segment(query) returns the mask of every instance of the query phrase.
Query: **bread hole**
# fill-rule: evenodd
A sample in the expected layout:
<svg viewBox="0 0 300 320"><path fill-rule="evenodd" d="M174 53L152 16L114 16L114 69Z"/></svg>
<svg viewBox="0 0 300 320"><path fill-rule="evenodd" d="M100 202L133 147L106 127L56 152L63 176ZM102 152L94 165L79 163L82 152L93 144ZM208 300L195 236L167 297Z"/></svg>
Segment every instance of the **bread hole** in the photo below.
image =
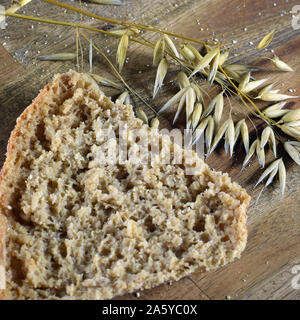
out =
<svg viewBox="0 0 300 320"><path fill-rule="evenodd" d="M81 193L82 189L82 188L79 183L73 183L72 187L75 191L76 192L79 194Z"/></svg>
<svg viewBox="0 0 300 320"><path fill-rule="evenodd" d="M89 88L91 84L88 82L84 82L84 89L88 89ZM82 87L82 84L81 85Z"/></svg>
<svg viewBox="0 0 300 320"><path fill-rule="evenodd" d="M119 166L119 169L116 175L116 178L119 180L125 180L129 175L128 170L127 172L126 168Z"/></svg>
<svg viewBox="0 0 300 320"><path fill-rule="evenodd" d="M115 255L117 259L121 259L124 258L124 257L121 252L120 249L121 248L116 248L115 253Z"/></svg>
<svg viewBox="0 0 300 320"><path fill-rule="evenodd" d="M55 193L55 192L57 189L58 185L57 181L50 180L49 182L48 180L48 185L47 185L49 193Z"/></svg>
<svg viewBox="0 0 300 320"><path fill-rule="evenodd" d="M127 185L126 186L127 191L128 191L134 188L135 186L135 185L132 181L128 181Z"/></svg>
<svg viewBox="0 0 300 320"><path fill-rule="evenodd" d="M222 237L221 240L223 242L231 241L230 240L230 239L228 235L226 235Z"/></svg>
<svg viewBox="0 0 300 320"><path fill-rule="evenodd" d="M199 232L204 232L205 230L205 222L204 218L200 219L199 219L195 221L193 228L194 231Z"/></svg>
<svg viewBox="0 0 300 320"><path fill-rule="evenodd" d="M109 256L111 252L111 248L107 247L103 247L101 251L101 254L104 256Z"/></svg>
<svg viewBox="0 0 300 320"><path fill-rule="evenodd" d="M219 224L220 216L216 216L218 215L214 216L215 223L217 226L218 222Z"/></svg>
<svg viewBox="0 0 300 320"><path fill-rule="evenodd" d="M81 123L79 122L84 122L88 120L89 119L89 115L87 115L85 111L89 108L85 105L81 105L80 108L81 106L80 112L78 114L79 118L80 116L80 121L77 122Z"/></svg>
<svg viewBox="0 0 300 320"><path fill-rule="evenodd" d="M67 250L64 242L60 242L60 243L58 248L60 253L62 257L62 258L66 258L67 254Z"/></svg>
<svg viewBox="0 0 300 320"><path fill-rule="evenodd" d="M24 271L23 262L19 259L15 257L12 257L10 263L12 273L12 277L13 281L17 283L18 285L22 285L22 281L26 278L26 274Z"/></svg>
<svg viewBox="0 0 300 320"><path fill-rule="evenodd" d="M31 161L26 159L26 160L23 161L21 165L21 168L24 169L30 170L31 165Z"/></svg>
<svg viewBox="0 0 300 320"><path fill-rule="evenodd" d="M206 243L210 241L210 237L208 233L207 232L203 232L205 233L202 233L200 237L203 242Z"/></svg>
<svg viewBox="0 0 300 320"><path fill-rule="evenodd" d="M155 231L157 228L153 222L152 216L150 215L148 215L144 221L144 224L147 231L151 233Z"/></svg>
<svg viewBox="0 0 300 320"><path fill-rule="evenodd" d="M14 161L14 165L16 165L18 162L20 158L21 157L20 152L18 152L15 157Z"/></svg>
<svg viewBox="0 0 300 320"><path fill-rule="evenodd" d="M224 223L220 223L219 226L218 226L221 231L224 231L225 229L225 224Z"/></svg>
<svg viewBox="0 0 300 320"><path fill-rule="evenodd" d="M35 130L35 135L40 143L44 150L48 151L50 150L49 146L49 142L46 137L45 134L45 127L44 122L40 122L42 123L38 124Z"/></svg>
<svg viewBox="0 0 300 320"><path fill-rule="evenodd" d="M185 250L181 247L179 247L179 248L174 250L174 253L177 258L180 259L182 258L184 251Z"/></svg>

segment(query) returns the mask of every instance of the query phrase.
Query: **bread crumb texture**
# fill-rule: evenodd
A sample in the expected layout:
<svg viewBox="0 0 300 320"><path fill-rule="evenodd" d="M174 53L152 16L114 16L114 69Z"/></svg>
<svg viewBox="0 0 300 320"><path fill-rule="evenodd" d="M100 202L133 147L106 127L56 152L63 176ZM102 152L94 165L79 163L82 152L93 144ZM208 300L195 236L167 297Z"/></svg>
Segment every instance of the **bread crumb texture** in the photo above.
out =
<svg viewBox="0 0 300 320"><path fill-rule="evenodd" d="M105 129L111 129L116 135L113 142L118 143L118 126L125 121L130 129L143 128L150 137L158 137L159 141L163 138L135 117L131 106L113 102L102 93L94 82L86 75L71 71L66 74L55 76L53 82L45 87L33 103L20 116L10 138L6 161L1 172L0 190L1 194L0 266L5 267L6 289L0 292L3 299L109 299L117 295L153 287L167 281L177 280L196 271L207 271L224 265L239 257L245 246L247 237L246 212L250 199L245 190L231 181L227 174L213 171L193 153L194 160L200 161L200 172L195 175L186 175L184 164L162 164L163 151L159 151L155 161L151 163L135 164L129 161L111 164L98 162L97 151L108 143L110 138L100 134ZM138 142L128 135L127 140L128 150L135 150ZM175 149L183 150L169 142L172 157Z"/></svg>

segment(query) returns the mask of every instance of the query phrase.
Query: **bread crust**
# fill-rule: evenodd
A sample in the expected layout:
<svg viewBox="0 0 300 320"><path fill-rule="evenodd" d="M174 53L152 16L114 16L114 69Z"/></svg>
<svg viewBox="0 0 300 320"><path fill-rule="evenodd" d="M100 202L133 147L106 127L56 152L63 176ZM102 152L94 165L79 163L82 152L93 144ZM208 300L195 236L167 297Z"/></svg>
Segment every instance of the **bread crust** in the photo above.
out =
<svg viewBox="0 0 300 320"><path fill-rule="evenodd" d="M7 230L5 220L5 215L9 214L9 211L7 207L6 193L4 191L2 185L5 184L5 181L9 167L10 167L14 160L15 152L17 148L16 141L17 137L21 134L21 129L23 124L28 118L31 113L36 109L37 109L39 104L48 93L49 92L50 84L48 83L40 92L38 96L33 100L32 104L27 107L17 119L16 124L10 135L8 142L7 148L6 159L0 172L0 235L0 268L2 265L5 269L5 246L7 235ZM5 290L0 290L0 300L5 299Z"/></svg>
<svg viewBox="0 0 300 320"><path fill-rule="evenodd" d="M10 168L13 167L16 155L18 149L17 138L22 135L22 126L34 112L39 112L39 105L43 100L50 90L51 83L45 86L34 100L31 105L26 108L17 120L16 125L11 133L8 143L6 159L0 173L0 250L0 266L5 266L5 247L6 235L5 216L10 214L10 213L7 207L7 196L3 187L7 182L7 175ZM237 210L235 214L236 218L235 231L235 235L239 235L236 239L236 243L237 257L242 252L246 245L247 239L247 232L246 223L247 217L246 212L251 198L247 193L243 191L242 205ZM77 80L79 75L76 73L72 73L69 83ZM5 290L0 290L0 299L5 299Z"/></svg>

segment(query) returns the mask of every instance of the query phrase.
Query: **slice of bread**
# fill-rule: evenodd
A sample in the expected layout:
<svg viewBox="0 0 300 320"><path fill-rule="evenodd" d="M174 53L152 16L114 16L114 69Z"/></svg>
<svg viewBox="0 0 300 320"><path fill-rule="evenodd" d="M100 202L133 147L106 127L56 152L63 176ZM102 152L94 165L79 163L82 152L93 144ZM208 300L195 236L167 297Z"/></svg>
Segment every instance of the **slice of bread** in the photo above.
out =
<svg viewBox="0 0 300 320"><path fill-rule="evenodd" d="M109 299L117 295L153 287L170 280L177 280L196 271L207 271L224 265L239 257L245 247L247 238L246 212L250 199L245 190L231 181L227 174L213 171L192 152L187 164L164 164L166 153L165 144L171 151L171 162L180 151L187 158L185 151L134 117L132 107L124 105L118 101L114 103L102 93L94 82L86 75L71 71L66 74L55 76L53 82L47 85L29 107L20 116L9 140L7 158L1 172L0 185L0 283L3 287L0 293L3 299ZM116 161L103 161L103 156L107 160L114 156L109 150L120 142L119 129L121 123L126 123L129 129L143 129L148 138L158 138L159 144L152 162ZM126 138L128 153L135 152L141 141L129 133ZM195 166L198 162L198 170L194 175L186 174L186 168ZM109 128L115 138L103 133Z"/></svg>

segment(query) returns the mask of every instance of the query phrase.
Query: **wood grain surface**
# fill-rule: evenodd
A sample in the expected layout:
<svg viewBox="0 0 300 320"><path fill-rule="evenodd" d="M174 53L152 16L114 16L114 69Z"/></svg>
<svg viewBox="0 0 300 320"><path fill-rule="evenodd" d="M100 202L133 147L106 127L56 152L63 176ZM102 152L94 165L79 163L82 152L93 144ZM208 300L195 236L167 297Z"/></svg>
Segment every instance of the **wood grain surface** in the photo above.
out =
<svg viewBox="0 0 300 320"><path fill-rule="evenodd" d="M300 170L286 155L284 159L288 166L287 188L284 200L280 198L279 185L277 181L267 189L252 189L261 173L257 161L253 160L246 170L241 171L241 162L245 155L241 147L231 159L220 148L206 160L212 168L228 172L233 179L245 187L252 197L251 205L248 211L248 224L249 236L247 246L240 260L213 272L194 274L170 285L166 284L153 289L142 291L139 299L244 299L300 299L300 290L292 288L292 267L300 264ZM234 0L230 1L218 0L151 0L124 0L125 6L104 6L83 2L83 8L104 16L156 26L197 39L216 38L223 43L228 44L236 41L237 52L243 53L232 57L232 61L241 61L258 65L263 69L255 77L262 78L267 75L282 93L289 93L287 89L294 89L300 94L300 30L292 29L292 8L300 1L284 0ZM17 118L45 84L50 81L55 73L61 73L75 67L75 62L57 62L37 61L36 57L40 55L63 52L75 52L75 31L71 28L36 23L8 18L6 30L0 30L0 164L4 161L8 138ZM152 50L131 42L128 54L129 60L124 69L124 78L157 110L176 89L172 80L176 77L178 66L172 66L163 89L154 101L150 98L153 90L155 71L152 67ZM297 71L293 73L284 73L276 71L269 61L258 56L255 46L262 37L273 29L277 31L270 48ZM17 12L25 14L72 22L81 20L79 15L50 5L34 0ZM97 34L87 33L92 36L94 43L107 53L114 62L118 40ZM94 54L94 72L114 80L109 67L100 55ZM235 120L245 116L245 109L239 102L232 100ZM82 23L102 28L117 28L83 16ZM84 63L80 70L88 71L88 44L82 39L84 50ZM169 113L160 117L161 127L170 127L172 118ZM143 106L149 117L153 116L153 112L137 100L133 99L134 106ZM158 35L147 32L143 36L154 43ZM299 107L299 98L289 102L289 108ZM119 299L137 299L134 295L129 294ZM0 3L8 8L11 0L5 0ZM71 1L62 1L79 7L78 1ZM109 95L115 95L119 92L103 89ZM271 52L267 51L259 54L271 57ZM272 155L268 151L267 162L272 161ZM263 127L261 121L256 121L257 128ZM206 87L209 93L213 89Z"/></svg>

